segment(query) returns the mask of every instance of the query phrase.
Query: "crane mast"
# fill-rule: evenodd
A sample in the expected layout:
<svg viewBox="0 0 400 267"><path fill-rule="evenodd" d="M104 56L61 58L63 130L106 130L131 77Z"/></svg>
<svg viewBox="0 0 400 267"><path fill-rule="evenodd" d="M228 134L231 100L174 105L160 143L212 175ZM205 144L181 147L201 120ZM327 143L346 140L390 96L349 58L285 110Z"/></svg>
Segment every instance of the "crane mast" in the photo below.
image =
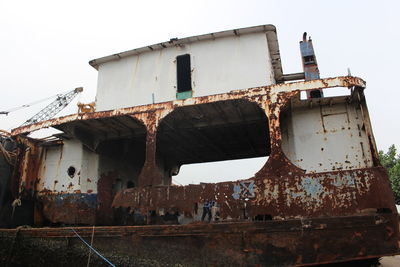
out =
<svg viewBox="0 0 400 267"><path fill-rule="evenodd" d="M56 100L55 100L40 111L21 125L20 127L28 125L42 121L47 120L53 117L68 105L79 93L83 91L83 87L78 87L73 90L66 93L67 94L59 95L57 96Z"/></svg>

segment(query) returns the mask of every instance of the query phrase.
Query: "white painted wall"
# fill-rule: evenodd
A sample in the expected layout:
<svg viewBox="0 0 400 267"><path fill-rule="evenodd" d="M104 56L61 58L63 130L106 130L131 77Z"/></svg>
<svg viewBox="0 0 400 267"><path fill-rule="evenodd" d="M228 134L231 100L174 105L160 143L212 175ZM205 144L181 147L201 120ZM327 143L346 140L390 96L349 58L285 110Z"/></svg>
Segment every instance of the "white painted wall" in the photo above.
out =
<svg viewBox="0 0 400 267"><path fill-rule="evenodd" d="M37 188L40 191L45 189L53 192L76 193L78 189L83 193L97 193L98 167L98 155L83 148L83 145L77 140L64 140L64 145L48 147L43 162L39 173L40 177L40 182ZM75 167L76 171L75 175L72 178L68 175L67 171L70 166Z"/></svg>
<svg viewBox="0 0 400 267"><path fill-rule="evenodd" d="M148 104L152 103L152 93L155 97L155 103L176 100L176 56L184 54L191 54L192 82L193 96L196 97L228 92L232 90L274 84L274 76L271 64L266 34L261 32L237 36L231 36L186 44L182 47L170 47L120 59L100 64L98 70L98 83L96 101L96 110L100 111L125 107Z"/></svg>
<svg viewBox="0 0 400 267"><path fill-rule="evenodd" d="M282 148L287 157L296 165L301 168L306 170L307 173L314 172L322 172L338 170L345 170L363 168L372 166L372 156L369 146L368 138L365 132L362 128L363 125L361 111L354 104L338 103L331 106L327 105L323 106L315 105L312 108L306 107L290 109L287 119L281 121L282 137Z"/></svg>
<svg viewBox="0 0 400 267"><path fill-rule="evenodd" d="M99 155L87 149L81 144L83 151L82 159L80 183L81 189L80 189L82 193L97 193L97 183L99 179Z"/></svg>

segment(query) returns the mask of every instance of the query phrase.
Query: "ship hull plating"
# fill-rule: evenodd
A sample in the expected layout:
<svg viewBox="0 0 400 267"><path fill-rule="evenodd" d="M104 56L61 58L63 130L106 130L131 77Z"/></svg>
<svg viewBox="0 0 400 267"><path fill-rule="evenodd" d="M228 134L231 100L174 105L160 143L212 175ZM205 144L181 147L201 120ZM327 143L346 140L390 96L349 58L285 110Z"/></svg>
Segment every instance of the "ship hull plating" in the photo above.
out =
<svg viewBox="0 0 400 267"><path fill-rule="evenodd" d="M100 112L72 115L14 129L12 134L19 144L16 165L11 184L18 185L17 194L21 200L34 202L33 222L36 228L1 229L2 262L28 266L42 261L63 266L72 264L83 265L87 261L88 249L77 234L89 241L93 238L93 246L118 266L170 266L238 265L295 266L375 258L398 253L398 217L386 169L380 166L364 96L365 81L355 77L337 77L324 79L267 86L234 91L222 94ZM181 186L171 185L171 175L184 164L253 157L270 156L264 166L251 177L238 181ZM302 100L300 96L302 91L325 89L345 86L350 92L347 96L326 97ZM64 132L59 140L45 141L30 139L24 133L51 126ZM201 222L202 211L210 199L214 202L211 223ZM105 264L100 258L92 257L98 265ZM43 226L66 226L72 227L48 228Z"/></svg>

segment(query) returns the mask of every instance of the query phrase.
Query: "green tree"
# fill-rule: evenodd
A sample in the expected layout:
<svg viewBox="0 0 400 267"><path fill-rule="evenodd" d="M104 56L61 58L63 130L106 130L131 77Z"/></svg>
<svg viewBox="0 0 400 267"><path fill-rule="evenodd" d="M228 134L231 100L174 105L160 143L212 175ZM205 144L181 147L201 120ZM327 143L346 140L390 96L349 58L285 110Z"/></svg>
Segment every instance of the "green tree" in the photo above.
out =
<svg viewBox="0 0 400 267"><path fill-rule="evenodd" d="M391 184L395 197L397 205L398 204L400 204L400 155L397 154L397 151L395 145L391 145L388 150L385 154L384 151L380 150L379 153L380 162L388 171Z"/></svg>

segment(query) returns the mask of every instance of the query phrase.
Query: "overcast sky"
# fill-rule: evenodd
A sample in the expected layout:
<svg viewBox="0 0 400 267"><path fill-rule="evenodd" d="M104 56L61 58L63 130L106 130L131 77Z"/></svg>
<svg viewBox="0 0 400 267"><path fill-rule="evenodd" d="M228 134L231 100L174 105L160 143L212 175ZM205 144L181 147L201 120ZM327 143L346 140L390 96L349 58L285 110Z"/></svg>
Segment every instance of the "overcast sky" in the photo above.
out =
<svg viewBox="0 0 400 267"><path fill-rule="evenodd" d="M399 103L400 89L394 81L399 76L400 22L399 15L400 1L350 1L283 1L216 1L153 1L73 1L10 1L0 0L0 90L0 111L5 110L79 87L84 86L84 93L63 111L62 115L77 112L76 101L89 102L94 100L97 81L97 71L87 64L89 60L115 53L168 40L174 37L179 38L230 29L274 23L277 29L284 73L301 72L302 68L298 44L306 30L312 38L322 77L346 75L348 66L352 74L367 81L366 95L378 149L385 149L393 143L400 147ZM8 130L19 125L32 116L49 102L44 102L31 108L0 116L0 129ZM191 172L205 177L221 175L212 168L208 174L204 167ZM262 164L257 160L246 164L249 176Z"/></svg>

